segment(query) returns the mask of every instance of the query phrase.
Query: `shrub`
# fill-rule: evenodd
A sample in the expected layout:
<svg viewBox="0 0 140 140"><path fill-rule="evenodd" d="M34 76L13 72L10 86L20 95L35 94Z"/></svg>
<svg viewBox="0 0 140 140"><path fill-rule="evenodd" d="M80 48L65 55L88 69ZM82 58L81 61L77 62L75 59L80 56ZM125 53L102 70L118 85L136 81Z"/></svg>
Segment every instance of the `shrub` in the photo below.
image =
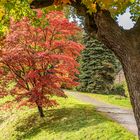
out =
<svg viewBox="0 0 140 140"><path fill-rule="evenodd" d="M115 84L112 90L112 93L115 94L122 96L127 97L127 95L125 93L124 85L122 84Z"/></svg>

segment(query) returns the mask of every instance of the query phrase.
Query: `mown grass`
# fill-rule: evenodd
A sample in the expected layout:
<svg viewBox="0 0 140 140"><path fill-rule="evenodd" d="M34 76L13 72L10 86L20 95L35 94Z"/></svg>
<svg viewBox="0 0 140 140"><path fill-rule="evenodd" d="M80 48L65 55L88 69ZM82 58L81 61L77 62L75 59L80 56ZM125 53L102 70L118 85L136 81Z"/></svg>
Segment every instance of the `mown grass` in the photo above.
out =
<svg viewBox="0 0 140 140"><path fill-rule="evenodd" d="M89 96L93 98L103 102L106 103L119 106L122 107L130 109L132 108L130 101L128 89L126 82L127 81L125 81L120 84L124 85L125 93L127 95L127 99L126 97L119 96L121 95L109 94L103 94L97 93L99 94L91 93L81 92L81 93Z"/></svg>
<svg viewBox="0 0 140 140"><path fill-rule="evenodd" d="M114 95L110 94L106 95L104 94L100 94L86 93L81 92L81 93L96 99L100 101L102 101L106 103L115 105L126 108L132 108L129 97L125 98L126 97L122 97L118 95Z"/></svg>
<svg viewBox="0 0 140 140"><path fill-rule="evenodd" d="M50 109L46 111L45 112L45 118L43 119L40 118L36 109L28 109L15 111L9 115L6 119L1 122L0 123L0 140L55 140L137 140L137 138L132 134L115 122L109 119L103 115L97 112L94 107L88 104L86 104L82 103L71 97L67 99L57 98L58 102L59 100L60 105L59 107Z"/></svg>

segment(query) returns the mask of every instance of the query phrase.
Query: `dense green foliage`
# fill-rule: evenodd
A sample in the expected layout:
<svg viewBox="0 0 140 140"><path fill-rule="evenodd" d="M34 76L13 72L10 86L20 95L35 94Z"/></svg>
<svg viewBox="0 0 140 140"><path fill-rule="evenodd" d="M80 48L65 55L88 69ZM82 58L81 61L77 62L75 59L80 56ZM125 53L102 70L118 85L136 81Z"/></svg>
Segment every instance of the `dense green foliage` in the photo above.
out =
<svg viewBox="0 0 140 140"><path fill-rule="evenodd" d="M112 94L113 92L114 94L122 96L127 97L127 95L125 93L124 85L120 83L119 84L115 84L112 90Z"/></svg>
<svg viewBox="0 0 140 140"><path fill-rule="evenodd" d="M118 61L112 52L108 50L105 46L96 39L95 38L85 37L85 40L84 40L86 48L85 49L82 53L81 62L80 61L81 65L80 70L81 73L79 77L80 79L80 85L77 89L80 91L82 91L94 93L108 93L111 91L113 84L115 74L119 65L119 63Z"/></svg>
<svg viewBox="0 0 140 140"><path fill-rule="evenodd" d="M2 0L2 2L0 2L0 22L1 20L0 25L0 35L4 35L8 32L9 22L10 18L13 18L17 20L21 19L21 17L26 16L31 17L29 18L33 18L34 14L35 15L34 11L30 9L29 0L13 0L9 1L5 0Z"/></svg>
<svg viewBox="0 0 140 140"><path fill-rule="evenodd" d="M31 21L37 23L38 23L38 20L36 18L36 13L34 9L33 11L30 7L30 2L33 0L9 0L11 1L7 0L3 0L1 1L0 2L0 36L6 35L8 33L9 29L10 19L14 19L16 21L20 20L22 17L26 17L30 18ZM47 11L45 7L45 9L43 9L46 13L50 11L63 9L59 6L52 6L48 8L47 7Z"/></svg>
<svg viewBox="0 0 140 140"><path fill-rule="evenodd" d="M7 116L5 116L3 112L0 112L1 121L0 124L0 140L25 140L23 139L30 140L84 140L137 140L137 138L132 134L119 125L115 122L106 118L106 117L102 115L97 112L96 111L93 106L85 104L82 103L72 98L65 99L59 98L56 99L59 101L60 107L50 109L44 113L46 117L44 119L40 119L35 109L31 109L29 112L29 109L19 110L12 113L14 114L7 114Z"/></svg>

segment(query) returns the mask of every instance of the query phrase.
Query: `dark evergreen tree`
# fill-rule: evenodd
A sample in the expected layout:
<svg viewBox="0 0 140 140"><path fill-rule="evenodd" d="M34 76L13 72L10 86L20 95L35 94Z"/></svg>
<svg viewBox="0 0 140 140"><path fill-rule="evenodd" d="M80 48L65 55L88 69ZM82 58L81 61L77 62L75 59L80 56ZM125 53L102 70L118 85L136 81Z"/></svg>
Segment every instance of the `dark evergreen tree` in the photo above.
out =
<svg viewBox="0 0 140 140"><path fill-rule="evenodd" d="M113 83L116 71L117 71L120 66L120 64L119 62L113 53L108 49L100 42L95 38L91 38L87 36L85 37L84 38L84 43L86 48L85 49L82 53L82 55L80 61L81 66L80 67L80 73L79 77L80 85L77 89L81 91L89 92L94 93L110 93L111 90L113 86Z"/></svg>

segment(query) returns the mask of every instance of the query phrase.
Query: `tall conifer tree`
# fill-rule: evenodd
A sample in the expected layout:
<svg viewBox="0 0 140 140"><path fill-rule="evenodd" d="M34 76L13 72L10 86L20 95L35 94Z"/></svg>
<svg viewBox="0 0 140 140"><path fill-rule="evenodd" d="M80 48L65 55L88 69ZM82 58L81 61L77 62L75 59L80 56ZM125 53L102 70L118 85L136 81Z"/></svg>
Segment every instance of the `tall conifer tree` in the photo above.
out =
<svg viewBox="0 0 140 140"><path fill-rule="evenodd" d="M111 91L113 84L115 73L118 68L119 64L118 60L117 59L113 53L109 50L100 42L95 38L91 38L87 36L85 36L84 39L84 43L86 47L82 54L80 62L81 66L80 68L80 72L81 72L79 76L80 80L80 86L77 88L81 91L89 92L94 93L108 93Z"/></svg>

